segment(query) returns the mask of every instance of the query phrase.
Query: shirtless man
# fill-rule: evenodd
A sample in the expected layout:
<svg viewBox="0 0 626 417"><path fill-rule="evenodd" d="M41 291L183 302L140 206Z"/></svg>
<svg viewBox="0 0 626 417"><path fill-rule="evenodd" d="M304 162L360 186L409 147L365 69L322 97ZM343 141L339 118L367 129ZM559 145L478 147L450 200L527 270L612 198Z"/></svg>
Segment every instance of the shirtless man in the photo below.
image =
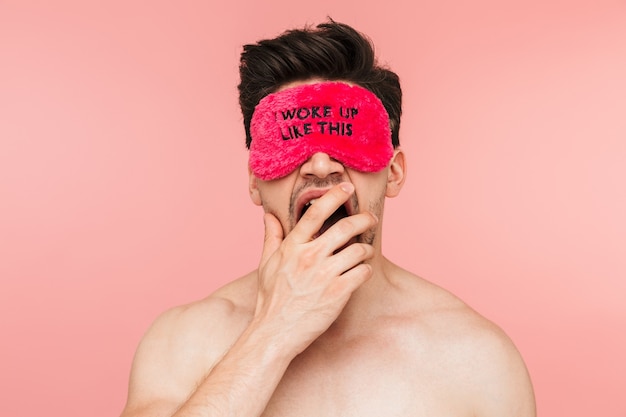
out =
<svg viewBox="0 0 626 417"><path fill-rule="evenodd" d="M398 143L401 93L397 75L376 65L370 42L348 26L331 21L312 29L289 31L280 37L244 47L241 64L240 98L250 153L250 194L253 202L264 208L265 240L258 269L228 284L205 299L166 312L155 321L140 344L133 363L128 400L122 417L255 416L278 417L363 416L444 417L530 417L535 415L534 396L525 365L508 336L453 295L388 261L381 252L381 223L385 198L398 195L406 178L406 159Z"/></svg>

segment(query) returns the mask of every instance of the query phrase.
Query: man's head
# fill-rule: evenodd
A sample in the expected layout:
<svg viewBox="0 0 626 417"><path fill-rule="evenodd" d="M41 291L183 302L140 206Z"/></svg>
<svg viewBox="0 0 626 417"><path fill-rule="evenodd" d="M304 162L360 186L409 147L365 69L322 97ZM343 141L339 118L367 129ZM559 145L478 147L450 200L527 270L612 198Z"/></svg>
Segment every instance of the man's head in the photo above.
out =
<svg viewBox="0 0 626 417"><path fill-rule="evenodd" d="M402 95L398 76L393 72L377 64L372 45L366 37L349 26L331 21L312 28L290 30L273 39L263 40L251 45L245 45L241 56L240 71L239 100L243 116L246 135L246 145L249 149L252 140L251 123L255 108L264 97L277 91L287 84L299 81L314 79L333 81L343 81L360 86L370 91L379 98L389 116L392 144L394 148L399 146L399 135Z"/></svg>
<svg viewBox="0 0 626 417"><path fill-rule="evenodd" d="M405 162L398 138L401 110L401 92L398 75L376 63L372 44L363 35L346 25L331 21L312 28L288 31L276 38L245 46L241 57L239 93L246 134L246 143L250 151L250 194L253 202L278 219L285 234L293 230L307 206L341 182L350 182L356 190L343 207L328 218L322 231L343 217L368 212L381 219L385 198L398 195L404 181ZM357 241L375 243L380 230L380 222L376 227L360 235Z"/></svg>

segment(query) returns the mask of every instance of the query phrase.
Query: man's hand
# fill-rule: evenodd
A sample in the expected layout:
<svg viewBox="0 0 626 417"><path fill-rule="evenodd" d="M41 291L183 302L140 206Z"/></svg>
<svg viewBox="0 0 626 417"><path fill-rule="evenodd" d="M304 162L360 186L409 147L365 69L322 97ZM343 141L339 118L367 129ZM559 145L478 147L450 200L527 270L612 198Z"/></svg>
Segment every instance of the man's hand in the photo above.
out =
<svg viewBox="0 0 626 417"><path fill-rule="evenodd" d="M353 291L366 281L372 275L372 266L363 262L373 257L375 248L365 243L354 243L335 253L353 238L376 225L378 219L371 213L359 213L340 220L318 238L314 238L326 219L349 198L354 191L353 184L343 183L332 188L309 208L291 232L284 238L280 222L271 214L265 214L265 240L259 270L259 290L254 320L275 325L276 332L281 334L288 345L299 353L328 328L341 312Z"/></svg>

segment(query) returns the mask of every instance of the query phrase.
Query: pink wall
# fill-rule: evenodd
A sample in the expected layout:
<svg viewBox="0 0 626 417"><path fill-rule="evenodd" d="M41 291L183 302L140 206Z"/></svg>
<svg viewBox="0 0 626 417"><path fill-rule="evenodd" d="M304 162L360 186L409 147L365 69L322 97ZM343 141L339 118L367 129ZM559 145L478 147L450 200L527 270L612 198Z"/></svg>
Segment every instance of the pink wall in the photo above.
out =
<svg viewBox="0 0 626 417"><path fill-rule="evenodd" d="M410 162L409 180L402 195L387 206L385 250L389 257L413 271L452 290L509 332L526 359L535 387L541 416L625 416L626 353L626 185L626 3L622 1L407 1L395 8L363 7L364 2L317 0L313 8L297 11L292 1L182 2L89 2L75 1L38 2L0 1L0 389L0 415L109 416L118 414L123 406L132 354L143 332L158 313L173 305L199 298L256 266L262 233L260 211L247 200L246 158L236 96L237 60L241 45L306 22L318 23L327 15L354 25L374 38L380 56L402 76L406 101L401 137Z"/></svg>

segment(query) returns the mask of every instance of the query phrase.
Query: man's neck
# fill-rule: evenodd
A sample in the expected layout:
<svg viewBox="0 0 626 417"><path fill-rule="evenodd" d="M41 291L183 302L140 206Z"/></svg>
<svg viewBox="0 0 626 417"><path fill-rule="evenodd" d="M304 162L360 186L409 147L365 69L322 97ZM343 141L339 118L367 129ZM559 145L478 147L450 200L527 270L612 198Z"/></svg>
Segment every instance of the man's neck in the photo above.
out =
<svg viewBox="0 0 626 417"><path fill-rule="evenodd" d="M329 334L349 336L367 329L370 323L382 316L392 314L394 306L388 302L393 293L399 289L394 282L394 271L397 267L381 255L370 262L374 270L372 277L354 292L340 315L328 330Z"/></svg>

